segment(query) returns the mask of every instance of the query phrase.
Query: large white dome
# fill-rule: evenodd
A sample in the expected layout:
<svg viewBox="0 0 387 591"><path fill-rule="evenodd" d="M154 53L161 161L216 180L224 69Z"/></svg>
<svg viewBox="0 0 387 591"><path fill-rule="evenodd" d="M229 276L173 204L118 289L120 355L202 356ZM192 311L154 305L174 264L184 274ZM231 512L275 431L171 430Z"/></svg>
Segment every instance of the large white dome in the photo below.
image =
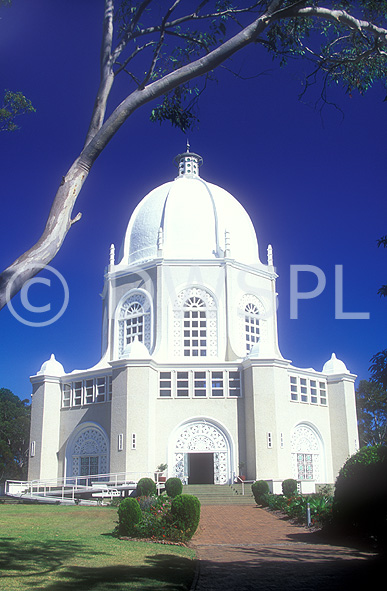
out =
<svg viewBox="0 0 387 591"><path fill-rule="evenodd" d="M130 219L123 244L121 264L137 264L162 256L167 259L215 259L227 256L239 262L249 265L259 264L258 247L256 235L251 219L239 202L229 193L223 189L200 178L198 173L201 157L189 151L176 157L179 167L179 175L174 181L166 183L153 190L138 204Z"/></svg>

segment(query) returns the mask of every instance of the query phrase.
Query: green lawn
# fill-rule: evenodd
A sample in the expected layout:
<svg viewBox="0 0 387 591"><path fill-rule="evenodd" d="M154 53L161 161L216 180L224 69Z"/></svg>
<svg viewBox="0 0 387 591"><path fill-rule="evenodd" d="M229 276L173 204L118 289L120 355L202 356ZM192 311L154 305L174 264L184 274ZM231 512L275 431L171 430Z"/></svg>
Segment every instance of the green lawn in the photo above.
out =
<svg viewBox="0 0 387 591"><path fill-rule="evenodd" d="M117 521L117 508L98 507L35 505L21 505L0 505L0 589L8 591L34 590L39 591L119 591L136 590L149 591L159 589L174 591L189 589L194 574L195 564L193 550L182 547L141 542L121 541L111 535Z"/></svg>

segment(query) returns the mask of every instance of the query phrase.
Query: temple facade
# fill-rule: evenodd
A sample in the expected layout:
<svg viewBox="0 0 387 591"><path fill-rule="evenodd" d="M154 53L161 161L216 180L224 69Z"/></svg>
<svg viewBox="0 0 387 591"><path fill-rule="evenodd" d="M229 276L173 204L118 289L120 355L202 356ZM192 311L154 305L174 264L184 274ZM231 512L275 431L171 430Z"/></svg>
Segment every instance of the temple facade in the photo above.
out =
<svg viewBox="0 0 387 591"><path fill-rule="evenodd" d="M188 151L175 158L179 176L151 191L137 206L132 215L118 257L112 244L103 290L102 357L93 368L67 373L53 355L31 379L33 386L29 481L100 474L152 474L160 463L167 463L167 476L177 476L189 483L230 484L240 473L248 479L267 479L274 493L285 478L297 478L304 490L313 491L316 484L333 483L344 461L359 448L354 387L355 377L334 354L319 371L295 367L280 352L277 333L276 276L271 245L265 254L266 262L261 262L255 229L247 212L229 192L200 178L201 157Z"/></svg>

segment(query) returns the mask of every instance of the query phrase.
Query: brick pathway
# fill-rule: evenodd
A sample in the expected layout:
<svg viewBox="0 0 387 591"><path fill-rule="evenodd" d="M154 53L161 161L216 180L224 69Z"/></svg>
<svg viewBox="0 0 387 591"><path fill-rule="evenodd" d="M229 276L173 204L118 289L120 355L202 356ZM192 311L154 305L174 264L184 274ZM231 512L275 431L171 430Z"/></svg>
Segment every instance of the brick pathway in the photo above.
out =
<svg viewBox="0 0 387 591"><path fill-rule="evenodd" d="M315 591L342 591L351 585L360 586L365 583L368 587L383 579L384 565L381 559L370 553L343 546L331 545L323 541L319 534L310 532L306 527L294 525L280 516L254 506L202 506L199 529L192 540L192 545L196 550L199 560L198 572L191 591L254 591L258 590Z"/></svg>

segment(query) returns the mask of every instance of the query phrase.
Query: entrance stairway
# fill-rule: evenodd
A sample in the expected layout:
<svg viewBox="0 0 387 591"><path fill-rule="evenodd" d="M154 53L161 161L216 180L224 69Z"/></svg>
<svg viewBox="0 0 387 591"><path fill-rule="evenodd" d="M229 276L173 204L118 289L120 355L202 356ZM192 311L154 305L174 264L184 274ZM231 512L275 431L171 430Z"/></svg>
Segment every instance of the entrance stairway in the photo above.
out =
<svg viewBox="0 0 387 591"><path fill-rule="evenodd" d="M251 491L251 483L244 483L244 490L245 494L243 496L242 484L225 485L202 484L192 485L183 485L183 494L189 494L198 497L202 505L251 505L255 504L254 498Z"/></svg>

